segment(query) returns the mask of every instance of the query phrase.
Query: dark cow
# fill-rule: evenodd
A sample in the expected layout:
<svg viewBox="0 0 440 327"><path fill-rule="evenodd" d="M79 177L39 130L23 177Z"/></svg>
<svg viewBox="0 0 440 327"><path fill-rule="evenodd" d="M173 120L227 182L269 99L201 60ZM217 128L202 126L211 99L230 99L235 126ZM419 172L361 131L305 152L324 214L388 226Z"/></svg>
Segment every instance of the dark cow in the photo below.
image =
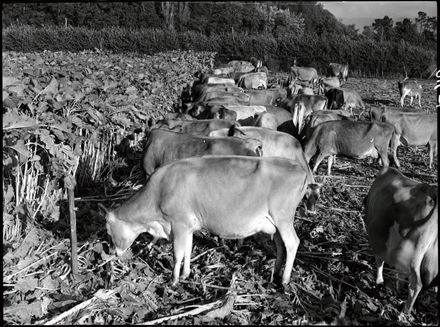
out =
<svg viewBox="0 0 440 327"><path fill-rule="evenodd" d="M210 132L219 129L225 128L229 128L234 125L237 126L241 126L236 122L220 119L193 120L181 120L165 119L157 122L152 128L158 128L170 130L175 132L193 134L193 135L208 136Z"/></svg>
<svg viewBox="0 0 440 327"><path fill-rule="evenodd" d="M395 268L409 272L409 285L408 298L401 313L410 314L417 297L423 287L438 286L438 186L417 182L406 177L396 169L389 167L382 170L370 188L366 201L365 223L370 245L376 257L377 273L376 283L380 284L384 282L382 273L384 262Z"/></svg>
<svg viewBox="0 0 440 327"><path fill-rule="evenodd" d="M285 265L281 280L283 284L289 283L298 246L300 241L295 231L293 222L296 209L300 202L311 190L307 182L307 174L303 167L291 160L283 158L275 158L236 156L204 156L175 161L156 170L142 189L119 207L111 211L106 211L106 228L113 241L117 256L122 255L131 245L140 233L147 232L155 238L163 238L173 241L174 263L172 284L177 285L180 276L183 280L190 275L190 262L194 232L203 228L223 238L240 239L261 232L274 235L277 253L273 274L275 281L279 280L284 257ZM179 271L184 260L182 275Z"/></svg>
<svg viewBox="0 0 440 327"><path fill-rule="evenodd" d="M332 76L337 77L341 79L345 82L347 81L348 75L348 64L342 64L334 63L330 63L328 69L328 76Z"/></svg>
<svg viewBox="0 0 440 327"><path fill-rule="evenodd" d="M391 124L375 122L365 122L345 120L338 121L329 121L317 125L305 147L305 154L308 161L317 153L317 156L313 170L315 173L322 160L328 157L328 163L327 174L330 175L334 155L341 155L352 158L358 159L362 159L369 156L376 158L380 157L384 166L388 166L389 162L387 152L391 138L394 132L394 128Z"/></svg>
<svg viewBox="0 0 440 327"><path fill-rule="evenodd" d="M143 156L143 167L148 177L159 167L170 162L190 157L209 155L233 155L258 156L262 156L262 142L256 139L248 139L221 137L204 137L183 133L178 133L161 129L155 129L150 132L145 148Z"/></svg>
<svg viewBox="0 0 440 327"><path fill-rule="evenodd" d="M323 94L328 90L332 88L336 88L342 86L338 77L323 77L319 79L319 93L317 94Z"/></svg>
<svg viewBox="0 0 440 327"><path fill-rule="evenodd" d="M327 108L330 109L341 109L344 104L344 93L341 89L337 88L331 88L325 92L325 96L326 96L328 100L328 104Z"/></svg>
<svg viewBox="0 0 440 327"><path fill-rule="evenodd" d="M417 146L420 145L428 145L429 149L429 168L432 168L433 159L437 154L437 114L411 113L388 110L384 108L372 108L370 111L370 116L372 121L382 121L392 124L395 128L395 133L393 136L391 143L391 147L393 154L393 158L397 166L400 167L400 163L397 157L397 147L401 144Z"/></svg>
<svg viewBox="0 0 440 327"><path fill-rule="evenodd" d="M405 106L404 105L404 100L407 95L411 96L410 97L410 105L412 105L414 96L416 99L418 98L419 107L421 107L421 101L422 87L416 80L408 79L407 80L407 76L403 81L398 81L398 85L400 96L401 107Z"/></svg>

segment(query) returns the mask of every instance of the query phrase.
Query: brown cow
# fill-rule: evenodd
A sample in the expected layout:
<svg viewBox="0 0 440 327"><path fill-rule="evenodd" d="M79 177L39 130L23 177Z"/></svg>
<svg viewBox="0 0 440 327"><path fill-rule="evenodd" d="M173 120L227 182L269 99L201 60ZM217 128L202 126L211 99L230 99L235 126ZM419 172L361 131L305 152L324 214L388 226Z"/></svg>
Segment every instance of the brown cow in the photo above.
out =
<svg viewBox="0 0 440 327"><path fill-rule="evenodd" d="M410 314L417 297L423 287L437 286L438 282L438 205L437 186L417 182L406 177L396 169L389 167L383 169L372 184L365 202L366 213L364 218L370 244L376 257L377 271L376 284L384 283L382 273L384 262L400 270L410 271L408 297L403 309L403 313Z"/></svg>
<svg viewBox="0 0 440 327"><path fill-rule="evenodd" d="M437 154L437 114L411 113L388 110L381 108L372 108L370 111L370 116L372 121L383 121L392 124L395 128L395 133L392 138L391 147L393 154L393 158L397 166L400 167L400 163L397 157L397 147L401 144L418 146L416 145L428 145L429 149L429 168L432 168L433 159Z"/></svg>
<svg viewBox="0 0 440 327"><path fill-rule="evenodd" d="M375 122L365 122L345 120L338 121L328 121L317 125L305 147L305 154L308 161L317 154L313 171L315 173L319 165L322 160L328 157L328 161L327 174L330 175L334 155L341 155L352 158L361 159L370 156L374 158L380 157L384 166L388 166L389 162L387 154L388 147L392 136L394 132L394 128L391 124Z"/></svg>

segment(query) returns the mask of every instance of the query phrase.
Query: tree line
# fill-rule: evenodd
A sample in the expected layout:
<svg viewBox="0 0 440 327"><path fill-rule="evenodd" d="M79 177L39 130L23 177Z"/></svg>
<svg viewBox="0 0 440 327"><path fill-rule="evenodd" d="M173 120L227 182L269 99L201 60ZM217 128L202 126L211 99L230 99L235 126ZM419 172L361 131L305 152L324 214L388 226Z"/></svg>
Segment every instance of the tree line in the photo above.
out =
<svg viewBox="0 0 440 327"><path fill-rule="evenodd" d="M358 31L354 25L344 25L320 4L316 2L284 2L278 1L260 2L106 2L66 3L11 3L3 4L2 17L3 31L7 27L21 25L47 29L51 26L80 28L84 39L84 46L93 49L97 44L87 46L87 39L94 39L83 34L84 28L94 31L92 35L98 35L102 29L111 39L98 42L107 44L108 49L127 49L130 45L108 44L114 35L115 42L125 42L118 35L138 35L138 40L133 40L132 51L145 52L141 49L154 49L161 51L171 48L182 49L197 45L193 38L203 40L195 49L218 51L219 57L225 60L234 59L248 59L255 54L267 61L271 60L282 69L292 64L293 55L298 56L299 65L314 64L322 64L329 58L334 61L351 63L368 72L373 67L383 73L401 71L402 60L415 74L422 74L423 68L418 68L411 58L421 56L431 62L423 63L429 65L436 62L437 28L437 19L419 11L414 20L407 18L400 22L395 22L387 16L377 19L369 26L365 26L362 32ZM143 44L146 37L141 35L146 29L149 33L163 37L164 46L157 42L151 46ZM9 43L2 45L6 50L19 44L20 36L15 34ZM72 38L77 34L71 32ZM64 49L75 50L65 46ZM354 58L355 53L361 57ZM395 58L400 54L403 58Z"/></svg>

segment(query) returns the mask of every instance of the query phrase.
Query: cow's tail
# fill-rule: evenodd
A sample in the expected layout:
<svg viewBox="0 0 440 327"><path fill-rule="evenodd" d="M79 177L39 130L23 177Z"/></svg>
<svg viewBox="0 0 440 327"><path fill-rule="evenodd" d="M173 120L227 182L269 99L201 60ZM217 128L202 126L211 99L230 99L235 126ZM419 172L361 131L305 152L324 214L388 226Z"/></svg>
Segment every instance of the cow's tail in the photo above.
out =
<svg viewBox="0 0 440 327"><path fill-rule="evenodd" d="M317 136L319 128L315 128L311 136L305 145L304 149L304 153L306 158L307 163L309 163L312 157L314 157L317 152L318 148L317 141Z"/></svg>

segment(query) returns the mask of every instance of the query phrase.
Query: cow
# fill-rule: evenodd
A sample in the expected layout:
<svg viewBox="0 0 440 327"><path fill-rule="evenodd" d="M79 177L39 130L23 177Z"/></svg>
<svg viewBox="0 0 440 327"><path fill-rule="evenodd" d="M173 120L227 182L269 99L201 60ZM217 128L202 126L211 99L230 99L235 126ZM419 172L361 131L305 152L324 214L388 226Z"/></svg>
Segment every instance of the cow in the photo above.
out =
<svg viewBox="0 0 440 327"><path fill-rule="evenodd" d="M206 102L213 99L220 98L233 98L238 100L239 101L243 102L248 103L251 97L247 94L242 92L219 91L210 91L200 96L196 101L197 102Z"/></svg>
<svg viewBox="0 0 440 327"><path fill-rule="evenodd" d="M248 106L249 104L248 96L243 93L243 96L230 93L232 94L225 94L222 96L211 98L208 101L190 102L183 105L183 113L189 113L193 110L203 111L205 107L209 106L229 104L234 105L241 105Z"/></svg>
<svg viewBox="0 0 440 327"><path fill-rule="evenodd" d="M236 72L249 73L255 70L255 66L250 62L246 61L241 61L235 60L233 61L229 61L227 65L231 67L233 67L235 73Z"/></svg>
<svg viewBox="0 0 440 327"><path fill-rule="evenodd" d="M237 121L237 113L224 107L224 105L211 105L209 104L205 106L200 105L193 108L189 112L191 116L197 119L224 119L232 121Z"/></svg>
<svg viewBox="0 0 440 327"><path fill-rule="evenodd" d="M233 155L256 156L262 156L262 141L255 139L243 139L235 137L204 137L183 133L178 133L171 131L160 129L153 129L149 134L144 151L143 158L143 167L148 177L159 167L170 162L190 157L209 155Z"/></svg>
<svg viewBox="0 0 440 327"><path fill-rule="evenodd" d="M246 94L249 95L249 105L274 105L278 103L287 97L287 91L282 88L271 88L273 89L253 90L246 90Z"/></svg>
<svg viewBox="0 0 440 327"><path fill-rule="evenodd" d="M314 90L307 85L302 85L296 78L289 82L287 89L288 90L287 93L288 96L299 94L303 94L314 95Z"/></svg>
<svg viewBox="0 0 440 327"><path fill-rule="evenodd" d="M321 77L319 80L319 90L318 94L324 94L328 89L333 88L337 88L341 86L340 79L337 77Z"/></svg>
<svg viewBox="0 0 440 327"><path fill-rule="evenodd" d="M266 89L267 87L267 77L266 73L262 72L257 72L255 73L249 73L242 75L239 79L237 83L237 86L241 87L244 89L255 89L262 88Z"/></svg>
<svg viewBox="0 0 440 327"><path fill-rule="evenodd" d="M214 131L209 134L211 136L223 137L224 136L234 136L244 138L254 138L260 140L262 143L263 152L262 153L263 157L280 157L290 159L298 163L306 172L307 176L307 180L310 185L312 192L310 196L314 198L308 209L311 213L315 213L315 204L319 197L320 189L321 185L315 183L313 175L307 162L301 145L295 138L283 132L279 132L264 128L247 126L238 128L234 126L229 129L222 129Z"/></svg>
<svg viewBox="0 0 440 327"><path fill-rule="evenodd" d="M283 158L249 157L242 156L207 156L189 158L176 161L157 169L151 176L144 187L119 207L111 211L106 210L106 229L112 240L117 256L121 256L131 245L140 233L147 232L155 238L163 238L173 241L174 263L172 286L177 285L179 278L186 279L190 273L190 262L192 247L193 233L203 228L223 238L240 239L261 232L274 235L277 253L273 274L274 281L278 282L283 261L285 256L285 267L281 279L283 285L289 283L295 257L300 241L295 231L293 223L296 209L303 197L307 197L311 190L308 184L306 171L294 161ZM180 271L182 260L184 260L182 275Z"/></svg>
<svg viewBox="0 0 440 327"><path fill-rule="evenodd" d="M407 299L402 311L403 314L410 314L419 292L424 288L438 285L438 205L437 186L418 182L408 178L396 169L388 166L380 172L373 183L365 200L365 214L364 219L370 245L376 257L377 275L376 284L382 284L384 280L382 274L384 262L395 268L409 272L409 289Z"/></svg>
<svg viewBox="0 0 440 327"><path fill-rule="evenodd" d="M292 114L293 118L292 119L294 124L298 129L298 134L301 132L302 122L311 112L319 110L326 110L327 104L327 97L320 95L311 95L302 94L298 95L293 95L289 97L285 100L280 102L279 106L289 110Z"/></svg>
<svg viewBox="0 0 440 327"><path fill-rule="evenodd" d="M210 132L219 129L225 128L229 128L234 125L239 126L241 124L229 120L219 119L193 120L181 120L165 119L157 122L151 129L158 128L170 130L175 132L193 134L193 135L208 136Z"/></svg>
<svg viewBox="0 0 440 327"><path fill-rule="evenodd" d="M345 82L344 83L347 81L348 75L348 64L342 64L334 63L330 63L328 67L328 76L341 78L340 79Z"/></svg>
<svg viewBox="0 0 440 327"><path fill-rule="evenodd" d="M235 92L243 92L243 89L236 86L237 85L225 84L199 84L195 86L194 86L192 90L192 101L196 101L203 95L213 91Z"/></svg>
<svg viewBox="0 0 440 327"><path fill-rule="evenodd" d="M287 110L283 108L275 106L269 105L265 105L266 111L267 112L273 115L277 123L277 126L281 126L280 125L287 121L291 121L292 119L292 114Z"/></svg>
<svg viewBox="0 0 440 327"><path fill-rule="evenodd" d="M396 166L400 168L400 163L397 157L397 149L400 144L411 145L428 145L429 149L429 168L432 168L434 156L437 156L437 114L411 113L388 110L381 108L372 108L370 111L370 116L372 121L381 121L389 123L395 127L395 131L391 143L391 148Z"/></svg>
<svg viewBox="0 0 440 327"><path fill-rule="evenodd" d="M266 128L274 130L276 130L278 126L278 123L276 117L272 114L268 112L261 112L263 113L256 114L254 117L254 121L252 125L253 126ZM241 125L245 126L244 124Z"/></svg>
<svg viewBox="0 0 440 327"><path fill-rule="evenodd" d="M316 126L324 122L330 121L343 120L350 120L351 118L349 111L338 110L330 111L326 110L324 111L316 111L311 113L305 120L305 125L302 131L301 137L300 141L305 145L311 136Z"/></svg>
<svg viewBox="0 0 440 327"><path fill-rule="evenodd" d="M416 80L408 79L407 80L407 76L404 80L400 81L398 81L398 86L400 95L400 99L401 107L405 106L404 105L404 100L407 95L411 96L410 97L410 105L412 105L414 96L416 99L418 98L419 107L421 107L421 101L422 87Z"/></svg>
<svg viewBox="0 0 440 327"><path fill-rule="evenodd" d="M266 108L263 106L257 106L237 105L223 105L223 107L229 110L234 111L237 113L237 121L239 122L250 117L254 117L254 115L262 112L266 112Z"/></svg>
<svg viewBox="0 0 440 327"><path fill-rule="evenodd" d="M225 77L211 76L207 75L203 77L200 84L226 84L235 85L235 80L227 77Z"/></svg>
<svg viewBox="0 0 440 327"><path fill-rule="evenodd" d="M327 109L341 109L344 104L344 91L339 88L331 88L325 92L325 96L327 97L328 101Z"/></svg>
<svg viewBox="0 0 440 327"><path fill-rule="evenodd" d="M312 67L297 67L295 62L294 64L290 69L291 78L292 80L297 79L299 80L308 82L309 86L314 86L318 80L318 74L316 69Z"/></svg>
<svg viewBox="0 0 440 327"><path fill-rule="evenodd" d="M369 156L375 158L379 156L382 161L383 166L388 166L389 162L387 154L388 147L395 129L391 124L378 122L365 122L346 120L340 120L338 121L330 121L322 123L316 126L310 138L307 142L304 150L306 158L308 162L317 154L313 171L314 174L322 160L328 157L327 175L330 175L334 155L341 155L352 158L358 159L362 159Z"/></svg>

